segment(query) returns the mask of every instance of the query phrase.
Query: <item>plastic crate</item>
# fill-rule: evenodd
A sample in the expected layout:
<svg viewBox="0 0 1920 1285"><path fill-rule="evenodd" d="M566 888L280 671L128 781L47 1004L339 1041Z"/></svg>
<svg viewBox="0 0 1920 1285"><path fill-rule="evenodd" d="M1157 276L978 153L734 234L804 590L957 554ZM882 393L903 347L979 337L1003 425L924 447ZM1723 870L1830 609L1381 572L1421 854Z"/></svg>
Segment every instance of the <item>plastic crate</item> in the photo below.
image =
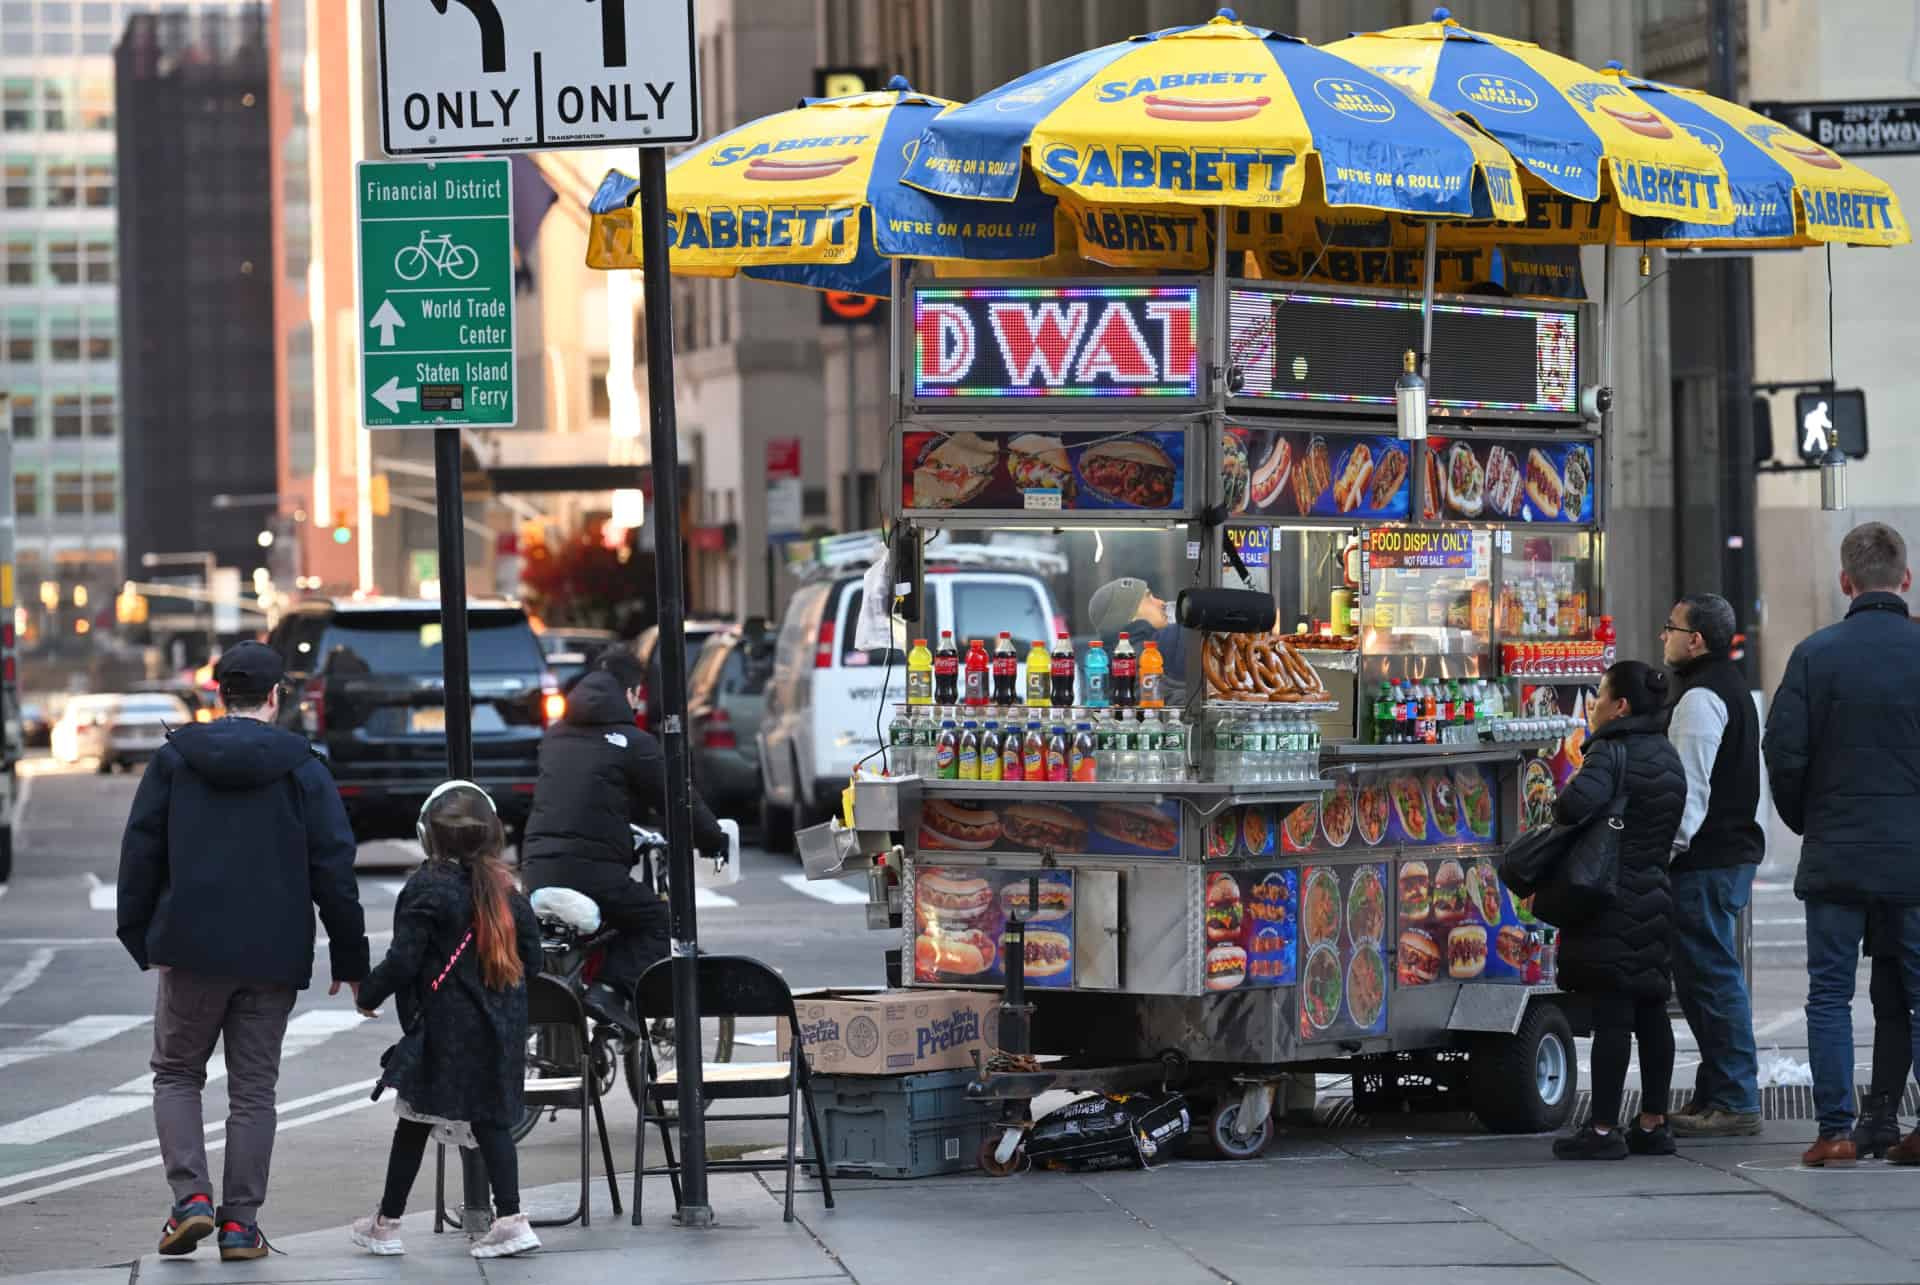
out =
<svg viewBox="0 0 1920 1285"><path fill-rule="evenodd" d="M810 1086L831 1173L837 1176L907 1179L974 1170L985 1139L999 1112L997 1103L969 1101L964 1090L975 1072L961 1068L902 1076L813 1075Z"/></svg>

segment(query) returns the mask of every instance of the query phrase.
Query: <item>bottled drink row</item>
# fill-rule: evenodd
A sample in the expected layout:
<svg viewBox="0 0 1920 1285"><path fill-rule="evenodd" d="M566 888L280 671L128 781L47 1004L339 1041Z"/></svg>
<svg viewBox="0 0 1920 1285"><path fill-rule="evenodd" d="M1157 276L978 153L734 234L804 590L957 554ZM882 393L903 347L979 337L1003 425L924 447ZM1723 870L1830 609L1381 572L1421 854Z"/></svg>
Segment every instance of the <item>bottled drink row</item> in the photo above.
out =
<svg viewBox="0 0 1920 1285"><path fill-rule="evenodd" d="M1212 771L1215 781L1238 784L1307 782L1318 778L1322 730L1313 718L1279 709L1268 711L1226 709L1213 716L1210 743L1213 749Z"/></svg>
<svg viewBox="0 0 1920 1285"><path fill-rule="evenodd" d="M1500 682L1484 679L1381 682L1371 711L1375 743L1402 745L1458 743L1480 739L1479 724L1506 717L1506 693Z"/></svg>
<svg viewBox="0 0 1920 1285"><path fill-rule="evenodd" d="M1028 709L1020 706L917 706L897 706L889 737L893 772L943 780L1071 783L1103 781L1166 783L1187 781L1190 729L1181 710L1119 710L1095 707Z"/></svg>
<svg viewBox="0 0 1920 1285"><path fill-rule="evenodd" d="M1137 652L1128 634L1121 633L1111 656L1100 640L1092 640L1082 662L1067 633L1059 633L1050 652L1040 639L1033 641L1023 662L1008 631L1001 631L990 656L982 639L970 639L964 656L958 651L952 631L941 631L938 648L929 650L926 639L915 639L907 664L908 705L973 708L1021 706L1046 709L1161 708L1165 706L1165 663L1156 643L1148 639ZM1076 692L1084 669L1084 691Z"/></svg>

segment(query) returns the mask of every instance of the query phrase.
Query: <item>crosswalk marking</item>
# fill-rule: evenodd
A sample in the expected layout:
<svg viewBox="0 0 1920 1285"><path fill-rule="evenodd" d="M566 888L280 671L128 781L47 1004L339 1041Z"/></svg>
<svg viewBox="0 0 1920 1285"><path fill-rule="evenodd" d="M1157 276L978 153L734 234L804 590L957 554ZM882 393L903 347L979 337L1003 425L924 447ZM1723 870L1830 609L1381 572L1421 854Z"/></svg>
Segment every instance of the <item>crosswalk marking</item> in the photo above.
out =
<svg viewBox="0 0 1920 1285"><path fill-rule="evenodd" d="M737 900L729 896L714 891L708 888L695 886L695 908L701 909L736 908L739 904Z"/></svg>
<svg viewBox="0 0 1920 1285"><path fill-rule="evenodd" d="M49 946L36 949L21 967L0 986L0 1007L4 1005L35 982L46 970L54 958L55 948Z"/></svg>
<svg viewBox="0 0 1920 1285"><path fill-rule="evenodd" d="M78 1018L44 1032L23 1044L0 1049L0 1069L54 1054L75 1052L105 1041L150 1021L150 1016L142 1014L122 1015L90 1015Z"/></svg>
<svg viewBox="0 0 1920 1285"><path fill-rule="evenodd" d="M90 1095L0 1127L0 1145L34 1145L150 1108L152 1097L152 1076L147 1072L102 1093ZM327 1009L306 1012L289 1021L282 1053L283 1066L311 1047L364 1021L353 1011ZM228 1071L223 1057L208 1064L207 1079L209 1084L225 1077Z"/></svg>
<svg viewBox="0 0 1920 1285"><path fill-rule="evenodd" d="M117 885L105 883L95 873L88 871L86 877L90 909L98 911L114 911L117 906Z"/></svg>
<svg viewBox="0 0 1920 1285"><path fill-rule="evenodd" d="M807 896L830 904L841 905L865 904L868 900L867 894L838 880L809 880L804 873L791 873L780 876L781 882L790 888Z"/></svg>

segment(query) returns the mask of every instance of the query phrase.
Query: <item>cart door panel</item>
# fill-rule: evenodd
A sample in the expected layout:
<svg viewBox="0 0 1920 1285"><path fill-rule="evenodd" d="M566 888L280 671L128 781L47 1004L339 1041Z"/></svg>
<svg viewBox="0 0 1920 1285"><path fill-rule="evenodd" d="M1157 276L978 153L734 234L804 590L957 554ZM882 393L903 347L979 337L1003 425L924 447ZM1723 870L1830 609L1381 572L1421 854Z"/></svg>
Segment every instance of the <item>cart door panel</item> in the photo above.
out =
<svg viewBox="0 0 1920 1285"><path fill-rule="evenodd" d="M1076 889L1076 984L1079 989L1116 990L1126 982L1128 975L1123 969L1122 950L1127 939L1123 900L1126 889L1126 877L1120 871L1083 869L1075 873Z"/></svg>

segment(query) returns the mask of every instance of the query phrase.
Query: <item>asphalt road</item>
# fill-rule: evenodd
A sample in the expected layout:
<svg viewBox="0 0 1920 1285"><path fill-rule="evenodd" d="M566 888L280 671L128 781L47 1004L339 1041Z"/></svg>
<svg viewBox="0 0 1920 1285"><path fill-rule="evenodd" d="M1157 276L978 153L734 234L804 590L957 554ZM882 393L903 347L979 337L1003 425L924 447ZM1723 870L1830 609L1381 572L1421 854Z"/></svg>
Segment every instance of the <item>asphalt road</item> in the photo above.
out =
<svg viewBox="0 0 1920 1285"><path fill-rule="evenodd" d="M17 834L14 878L0 896L0 1260L0 1275L124 1262L152 1249L170 1200L152 1140L149 1060L154 979L137 971L112 934L119 837L138 780L61 768L44 759L30 762L24 824ZM363 1022L343 995L329 1000L323 984L303 993L291 1020L279 1089L280 1135L264 1227L270 1237L340 1225L370 1210L379 1193L392 1128L391 1095L375 1105L366 1096L380 1053L398 1034L394 1017ZM884 937L865 930L863 892L843 883L806 885L794 858L744 852L741 883L703 893L699 917L703 950L752 954L774 965L798 986L882 984ZM361 849L360 889L377 960L388 940L394 898L420 852L412 845L379 843ZM521 1147L523 1187L566 1180L575 1173L575 1116L540 1124ZM783 1126L712 1123L710 1138L717 1145L775 1144ZM617 1161L631 1167L632 1113L622 1092L608 1113ZM742 1024L749 1041L740 1058L771 1058L770 1023ZM205 1092L210 1146L216 1145L226 1105L217 1079ZM415 1188L414 1210L431 1209L431 1166Z"/></svg>

